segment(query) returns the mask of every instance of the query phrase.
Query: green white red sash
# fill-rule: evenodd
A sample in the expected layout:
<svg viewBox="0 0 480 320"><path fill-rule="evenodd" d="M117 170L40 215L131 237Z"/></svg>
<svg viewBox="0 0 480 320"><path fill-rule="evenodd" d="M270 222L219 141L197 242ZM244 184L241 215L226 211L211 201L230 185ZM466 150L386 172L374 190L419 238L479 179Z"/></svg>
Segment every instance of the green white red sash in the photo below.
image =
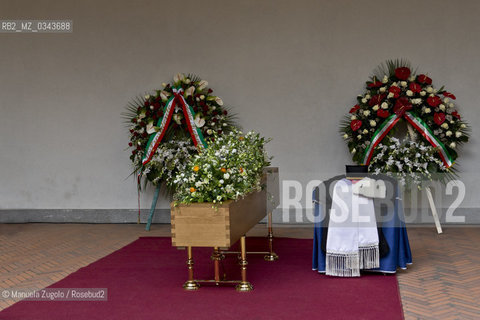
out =
<svg viewBox="0 0 480 320"><path fill-rule="evenodd" d="M428 125L413 112L409 111L404 114L405 119L434 147L438 149L440 157L447 168L451 167L454 163L445 146L432 132ZM374 134L370 142L369 146L365 151L362 163L367 166L370 162L376 147L401 118L402 117L395 114L392 114L383 122Z"/></svg>
<svg viewBox="0 0 480 320"><path fill-rule="evenodd" d="M144 165L151 161L151 160L163 138L168 128L176 106L180 106L182 108L186 121L187 126L195 146L201 149L207 147L207 145L200 130L196 125L194 121L195 113L193 109L187 102L183 96L183 88L173 88L173 95L168 100L164 109L164 114L162 118L158 120L157 126L161 129L154 134L150 136L142 162L143 166Z"/></svg>
<svg viewBox="0 0 480 320"><path fill-rule="evenodd" d="M424 138L434 147L438 149L441 158L444 164L448 168L453 165L453 161L447 150L445 146L433 133L426 123L420 118L412 112L406 112L405 117L410 124L421 133Z"/></svg>
<svg viewBox="0 0 480 320"><path fill-rule="evenodd" d="M401 118L396 115L397 114L393 114L384 120L384 121L379 127L374 134L370 142L369 147L365 151L363 162L364 165L368 165L370 163L373 152L378 144L379 144L388 133L396 124Z"/></svg>

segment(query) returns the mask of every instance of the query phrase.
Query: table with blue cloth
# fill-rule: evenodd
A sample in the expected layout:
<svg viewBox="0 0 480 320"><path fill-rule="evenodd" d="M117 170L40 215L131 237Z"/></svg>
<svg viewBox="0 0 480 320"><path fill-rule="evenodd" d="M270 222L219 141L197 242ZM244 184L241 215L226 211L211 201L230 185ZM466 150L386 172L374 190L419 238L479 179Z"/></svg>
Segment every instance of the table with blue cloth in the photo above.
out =
<svg viewBox="0 0 480 320"><path fill-rule="evenodd" d="M389 250L387 254L380 258L380 267L375 269L370 269L367 271L376 271L384 273L395 273L397 268L406 269L407 265L412 264L412 257L407 233L405 223L401 188L396 183L395 188L395 196L394 205L387 209L389 218L382 221L380 228L388 244ZM314 214L315 220L313 250L313 258L312 269L325 274L326 266L326 255L322 248L322 235L326 227L323 222L325 215L328 211L325 207L325 204L318 201L314 201ZM320 190L318 187L314 189L312 199L319 199L319 194Z"/></svg>

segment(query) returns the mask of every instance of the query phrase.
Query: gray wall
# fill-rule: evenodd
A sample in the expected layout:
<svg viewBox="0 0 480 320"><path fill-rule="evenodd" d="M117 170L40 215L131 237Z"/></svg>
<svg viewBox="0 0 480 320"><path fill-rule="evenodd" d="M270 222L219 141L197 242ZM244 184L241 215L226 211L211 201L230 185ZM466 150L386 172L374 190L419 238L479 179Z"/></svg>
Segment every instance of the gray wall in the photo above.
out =
<svg viewBox="0 0 480 320"><path fill-rule="evenodd" d="M478 58L480 43L480 1L318 1L308 0L286 1L227 1L223 0L185 1L73 1L1 0L0 17L11 19L72 19L75 25L73 34L0 34L0 208L4 214L11 209L135 209L137 205L136 183L129 175L131 169L127 150L128 136L120 115L128 101L137 94L157 88L178 72L193 72L208 80L211 86L238 114L240 124L246 129L254 129L274 139L267 148L275 157L273 164L280 167L281 180L300 180L303 186L311 179L322 179L341 171L350 160L346 146L338 134L338 122L354 103L356 95L362 92L364 82L378 64L389 58L406 58L432 77L437 86L444 85L457 95L461 112L472 126L472 139L459 158L461 174L467 193L461 208L480 208L475 183L480 177L476 170L478 164L480 110L478 104L480 73ZM149 208L152 189L142 195L142 208ZM163 199L158 207L168 208L168 199Z"/></svg>

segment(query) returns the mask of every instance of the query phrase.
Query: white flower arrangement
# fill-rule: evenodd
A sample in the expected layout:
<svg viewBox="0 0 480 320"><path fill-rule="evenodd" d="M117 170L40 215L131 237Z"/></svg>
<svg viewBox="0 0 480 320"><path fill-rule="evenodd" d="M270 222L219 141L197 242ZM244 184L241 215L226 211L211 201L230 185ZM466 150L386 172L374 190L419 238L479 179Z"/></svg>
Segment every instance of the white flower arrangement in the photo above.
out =
<svg viewBox="0 0 480 320"><path fill-rule="evenodd" d="M180 140L179 139L161 144L150 162L144 166L141 176L153 182L154 186L163 181L169 187L173 187L173 179L179 172L183 172L185 170L187 161L197 150L190 139ZM139 166L141 163L141 158L137 156L136 160Z"/></svg>
<svg viewBox="0 0 480 320"><path fill-rule="evenodd" d="M433 163L438 167L438 173L449 173L438 155L437 149L424 143L423 141L419 142L413 141L406 139L402 141L394 137L387 137L377 146L376 151L369 165L369 170L375 174L381 173L396 177L401 183L409 185L411 184L420 185L423 180L432 180L434 175L429 169L429 165Z"/></svg>
<svg viewBox="0 0 480 320"><path fill-rule="evenodd" d="M261 179L264 168L270 164L270 160L265 151L264 146L269 140L262 137L257 133L251 132L244 134L239 131L233 131L228 134L214 136L207 149L190 159L183 170L179 171L173 179L177 191L174 195L174 200L181 203L210 202L216 204L228 200L235 200L246 195L251 192L261 190Z"/></svg>

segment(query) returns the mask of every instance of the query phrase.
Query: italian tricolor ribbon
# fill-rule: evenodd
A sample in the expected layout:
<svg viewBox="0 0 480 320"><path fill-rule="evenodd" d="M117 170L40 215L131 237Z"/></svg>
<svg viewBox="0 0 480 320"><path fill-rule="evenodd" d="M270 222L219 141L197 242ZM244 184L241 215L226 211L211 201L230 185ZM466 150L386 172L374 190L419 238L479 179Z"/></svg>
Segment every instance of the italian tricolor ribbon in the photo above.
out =
<svg viewBox="0 0 480 320"><path fill-rule="evenodd" d="M180 106L182 108L186 121L187 126L195 146L200 149L208 147L200 130L196 125L194 121L195 113L192 107L189 106L183 95L183 88L173 88L173 95L168 99L163 111L164 114L162 118L158 120L157 127L160 127L159 131L151 135L147 144L144 156L141 163L144 165L151 161L151 160L163 138L168 128L176 106Z"/></svg>
<svg viewBox="0 0 480 320"><path fill-rule="evenodd" d="M404 113L403 117L428 141L431 145L439 150L439 155L447 169L453 165L453 161L445 146L432 132L428 125L414 113L410 111ZM371 139L369 147L365 151L362 163L367 166L370 162L376 147L396 124L402 117L401 115L393 114L385 119L385 120L376 131Z"/></svg>

